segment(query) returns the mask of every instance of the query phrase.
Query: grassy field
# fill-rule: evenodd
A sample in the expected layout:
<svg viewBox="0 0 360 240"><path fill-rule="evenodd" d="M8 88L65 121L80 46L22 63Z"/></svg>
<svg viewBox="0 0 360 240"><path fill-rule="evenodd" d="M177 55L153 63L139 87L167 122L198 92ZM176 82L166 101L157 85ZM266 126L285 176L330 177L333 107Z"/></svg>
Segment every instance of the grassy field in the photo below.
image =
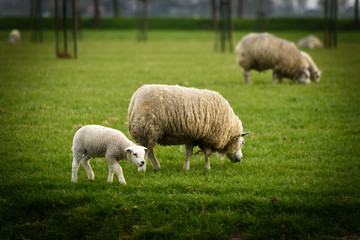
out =
<svg viewBox="0 0 360 240"><path fill-rule="evenodd" d="M205 31L151 31L147 43L136 42L133 31L93 31L82 31L79 46L79 60L56 59L53 32L47 32L43 43L31 43L27 40L16 46L9 46L6 40L8 32L0 32L0 239L9 239L358 239L360 235L360 35L355 32L340 33L338 49L308 50L323 73L320 83L307 85L292 84L287 78L283 85L271 83L271 73L252 72L254 85L246 85L232 53L213 53L212 48L212 33ZM186 156L177 146L154 148L162 168L154 172L149 161L147 173L139 173L136 166L127 162L121 162L127 184L107 183L108 165L105 159L95 159L91 161L95 176L95 182L88 182L83 166L79 170L79 183L70 183L72 155L71 148L73 135L81 125L98 124L119 129L129 136L127 129L127 109L132 93L141 86L150 83L174 84L216 90L227 99L243 123L244 131L251 131L243 150L244 158L241 163L233 164L227 159L222 160L215 155L211 159L211 171L203 170L204 156L192 157L190 171L181 170ZM302 32L275 32L280 36L295 41L308 33ZM246 32L235 32L235 40L239 40ZM29 32L22 35L28 40Z"/></svg>

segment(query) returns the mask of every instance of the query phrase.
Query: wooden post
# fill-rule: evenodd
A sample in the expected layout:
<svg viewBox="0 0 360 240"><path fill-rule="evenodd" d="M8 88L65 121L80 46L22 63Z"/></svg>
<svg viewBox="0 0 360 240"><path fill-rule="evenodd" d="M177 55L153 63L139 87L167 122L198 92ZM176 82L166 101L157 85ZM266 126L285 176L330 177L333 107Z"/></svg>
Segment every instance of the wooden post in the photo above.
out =
<svg viewBox="0 0 360 240"><path fill-rule="evenodd" d="M219 22L218 22L216 17L217 11L217 7L216 0L212 0L212 14L213 18L214 36L214 51L217 51L217 39L218 37L217 32L220 31L220 46L221 52L225 52L226 48L226 41L228 41L229 49L230 52L234 51L233 50L232 23L232 19L231 8L232 10L231 0L219 0ZM216 24L219 23L218 25Z"/></svg>
<svg viewBox="0 0 360 240"><path fill-rule="evenodd" d="M67 0L63 0L63 29L64 45L64 52L68 52L67 49L68 49L67 46L67 18L66 20L67 16Z"/></svg>
<svg viewBox="0 0 360 240"><path fill-rule="evenodd" d="M113 6L114 14L114 18L118 18L119 16L119 4L118 0L113 0Z"/></svg>
<svg viewBox="0 0 360 240"><path fill-rule="evenodd" d="M54 5L55 15L54 13L55 21L55 37L56 39L55 38L56 44L56 56L59 56L59 29L58 16L59 18L58 13L58 0L56 0L54 1L55 7Z"/></svg>
<svg viewBox="0 0 360 240"><path fill-rule="evenodd" d="M243 16L243 0L238 0L237 11L237 16L238 18L242 18Z"/></svg>
<svg viewBox="0 0 360 240"><path fill-rule="evenodd" d="M61 31L59 24L61 24L59 21L59 0L54 0L54 8L55 14L54 12L55 24L55 45L56 57L61 58L67 58L71 59L72 57L68 50L68 39L67 30L68 26L67 15L67 0L62 0L62 20L63 42L63 51L60 51L60 36L59 32ZM72 28L73 44L74 58L77 59L78 55L77 41L78 29L78 0L71 0L72 14L71 12L72 22L71 21Z"/></svg>
<svg viewBox="0 0 360 240"><path fill-rule="evenodd" d="M218 29L216 28L218 27L217 22L217 11L216 0L211 0L212 8L211 6L212 12L212 18L214 34L214 50L216 53L218 49L217 48L217 37L218 39L217 32Z"/></svg>
<svg viewBox="0 0 360 240"><path fill-rule="evenodd" d="M78 22L78 18L77 14L78 14L77 0L72 0L72 5L73 29L73 35L74 53L74 58L77 59L77 40Z"/></svg>
<svg viewBox="0 0 360 240"><path fill-rule="evenodd" d="M147 37L148 23L147 17L148 1L146 0L136 0L136 12L135 10L136 18L137 36L137 40L140 41L147 41Z"/></svg>
<svg viewBox="0 0 360 240"><path fill-rule="evenodd" d="M42 0L31 0L30 3L30 37L31 41L35 42L38 41L42 42L43 41L42 28Z"/></svg>
<svg viewBox="0 0 360 240"><path fill-rule="evenodd" d="M359 25L359 0L355 0L354 9L354 19L355 25Z"/></svg>
<svg viewBox="0 0 360 240"><path fill-rule="evenodd" d="M337 47L338 42L337 38L338 28L338 14L337 16L338 8L338 1L336 0L325 0L324 3L324 43L325 47L333 47L331 46Z"/></svg>

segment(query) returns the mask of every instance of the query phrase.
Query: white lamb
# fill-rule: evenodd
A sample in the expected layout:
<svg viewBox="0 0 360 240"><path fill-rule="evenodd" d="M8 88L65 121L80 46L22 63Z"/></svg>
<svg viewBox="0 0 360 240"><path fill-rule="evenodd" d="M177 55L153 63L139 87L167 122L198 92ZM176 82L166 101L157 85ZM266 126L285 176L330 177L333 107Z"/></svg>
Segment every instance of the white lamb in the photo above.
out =
<svg viewBox="0 0 360 240"><path fill-rule="evenodd" d="M10 44L15 44L20 42L21 36L20 31L18 29L14 29L10 32L8 42Z"/></svg>
<svg viewBox="0 0 360 240"><path fill-rule="evenodd" d="M141 146L138 146L129 140L121 131L97 125L86 125L78 130L74 135L72 148L73 152L72 175L72 182L77 182L77 174L80 162L81 162L87 172L88 178L90 181L94 180L94 173L89 163L90 158L105 157L109 164L109 169L108 182L112 182L114 173L116 171L120 183L126 184L122 169L118 162L120 160L126 160L135 164L139 167L142 167L145 163L144 157L146 148Z"/></svg>
<svg viewBox="0 0 360 240"><path fill-rule="evenodd" d="M260 71L271 69L273 70L272 82L275 83L277 78L282 83L282 77L286 77L291 79L295 82L304 83L310 83L310 74L308 70L309 64L303 57L300 52L294 44L286 40L277 37L268 33L250 33L242 38L236 47L236 61L243 69L245 82L251 84L252 82L250 76L250 70L254 69Z"/></svg>

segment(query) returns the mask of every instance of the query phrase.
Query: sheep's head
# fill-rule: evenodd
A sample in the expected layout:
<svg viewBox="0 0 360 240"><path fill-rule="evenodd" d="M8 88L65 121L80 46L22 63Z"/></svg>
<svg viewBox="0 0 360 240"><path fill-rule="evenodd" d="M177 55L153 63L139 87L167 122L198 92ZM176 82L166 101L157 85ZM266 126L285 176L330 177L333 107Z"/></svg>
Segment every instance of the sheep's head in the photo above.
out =
<svg viewBox="0 0 360 240"><path fill-rule="evenodd" d="M310 76L311 80L313 80L315 82L320 82L321 73L318 69L317 71L312 71Z"/></svg>
<svg viewBox="0 0 360 240"><path fill-rule="evenodd" d="M127 153L127 160L137 165L138 167L142 167L145 163L145 150L148 148L141 146L132 146L125 149L124 149Z"/></svg>
<svg viewBox="0 0 360 240"><path fill-rule="evenodd" d="M303 83L308 84L310 83L310 74L309 70L305 69L303 69L300 73L296 78L296 79L299 83Z"/></svg>
<svg viewBox="0 0 360 240"><path fill-rule="evenodd" d="M239 162L240 162L243 156L243 155L241 150L246 141L242 138L250 133L251 132L244 132L246 133L242 133L241 136L239 136L237 143L237 147L235 151L236 152L229 153L225 155L230 159L230 161L234 163Z"/></svg>

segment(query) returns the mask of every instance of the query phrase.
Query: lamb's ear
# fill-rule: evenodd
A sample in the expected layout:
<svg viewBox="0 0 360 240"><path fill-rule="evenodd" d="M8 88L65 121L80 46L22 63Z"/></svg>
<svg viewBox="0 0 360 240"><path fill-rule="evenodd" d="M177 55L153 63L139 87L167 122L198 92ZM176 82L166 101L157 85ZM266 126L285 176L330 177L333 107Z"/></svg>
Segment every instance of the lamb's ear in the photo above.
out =
<svg viewBox="0 0 360 240"><path fill-rule="evenodd" d="M243 137L249 134L250 132L249 130L248 132L242 133L241 136Z"/></svg>
<svg viewBox="0 0 360 240"><path fill-rule="evenodd" d="M141 147L145 150L147 150L147 148L145 147Z"/></svg>
<svg viewBox="0 0 360 240"><path fill-rule="evenodd" d="M124 149L126 152L131 152L132 151L132 147L128 147Z"/></svg>

